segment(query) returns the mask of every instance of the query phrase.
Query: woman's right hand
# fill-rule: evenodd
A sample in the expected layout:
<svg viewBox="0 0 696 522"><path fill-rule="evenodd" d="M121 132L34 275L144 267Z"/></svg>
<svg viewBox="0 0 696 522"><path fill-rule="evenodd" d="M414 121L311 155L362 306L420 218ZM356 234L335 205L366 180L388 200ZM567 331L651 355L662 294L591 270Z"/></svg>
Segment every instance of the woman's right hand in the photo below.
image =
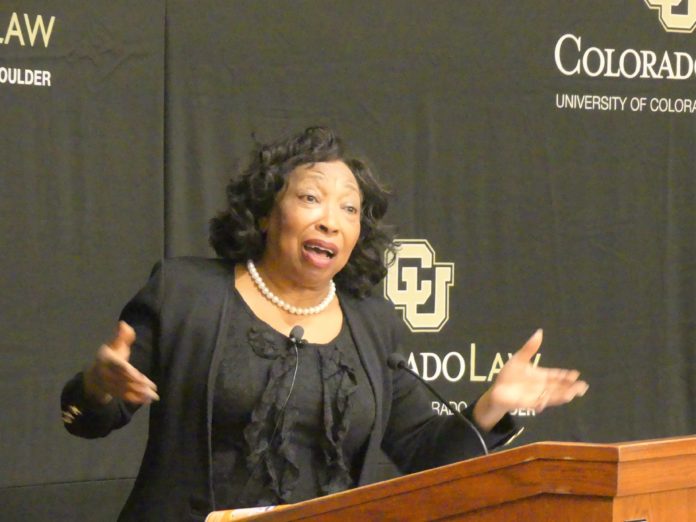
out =
<svg viewBox="0 0 696 522"><path fill-rule="evenodd" d="M119 321L116 336L110 343L102 345L97 352L94 363L85 371L84 378L85 393L93 400L101 404L108 404L114 396L135 404L147 404L159 400L156 384L129 363L131 347L137 337L133 328L124 321Z"/></svg>

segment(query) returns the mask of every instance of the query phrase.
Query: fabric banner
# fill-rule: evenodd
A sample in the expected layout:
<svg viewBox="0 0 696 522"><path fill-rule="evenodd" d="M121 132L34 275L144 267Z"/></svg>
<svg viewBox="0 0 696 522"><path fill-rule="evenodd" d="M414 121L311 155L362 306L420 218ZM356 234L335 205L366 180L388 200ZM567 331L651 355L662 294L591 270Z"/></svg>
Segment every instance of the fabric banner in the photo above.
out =
<svg viewBox="0 0 696 522"><path fill-rule="evenodd" d="M112 335L120 308L142 282L163 251L163 222L164 2L88 2L5 0L0 5L0 152L2 205L0 219L3 253L0 257L2 353L0 388L0 460L4 471L0 480L0 511L4 520L43 518L54 520L113 520L125 498L144 448L146 415L141 415L133 428L98 444L68 436L60 419L59 397L63 382L92 359L99 345Z"/></svg>
<svg viewBox="0 0 696 522"><path fill-rule="evenodd" d="M0 503L15 513L52 513L56 519L73 519L78 508L112 520L136 471L143 445L145 417L104 441L80 441L63 433L56 404L61 385L109 335L121 306L144 281L151 265L163 255L213 255L207 243L208 220L223 207L226 181L245 165L254 140L269 141L318 123L335 128L356 155L366 158L395 194L386 220L396 225L402 249L380 292L396 304L409 331L403 350L413 368L460 408L485 391L507 359L538 328L544 328L544 342L536 360L541 366L578 368L592 387L585 398L538 415L526 410L514 413L527 429L516 445L545 439L607 442L678 435L696 432L696 1L655 0L560 2L545 0L266 2L230 1L76 2L6 0L0 7L0 157L2 161L2 295L3 354L1 459L12 472L2 476ZM75 483L91 487L89 500L70 493ZM74 498L78 507L56 507L58 498ZM27 506L33 498L42 498L48 507Z"/></svg>
<svg viewBox="0 0 696 522"><path fill-rule="evenodd" d="M397 3L308 3L297 11L274 3L241 3L211 19L188 2L171 2L168 10L167 91L169 178L168 249L173 255L206 253L205 221L222 205L224 184L236 165L244 163L253 132L262 142L315 123L334 126L358 154L366 156L396 193L389 215L404 242L398 264L392 268L385 289L414 333L406 342L410 365L460 407L484 391L507 359L538 328L544 328L545 340L538 358L539 365L579 368L592 386L587 398L538 418L530 411L516 412L529 428L518 444L543 439L610 441L688 433L694 430L691 365L694 342L694 192L696 40L689 22L696 12L688 3L672 8L669 2L583 2L479 2Z"/></svg>

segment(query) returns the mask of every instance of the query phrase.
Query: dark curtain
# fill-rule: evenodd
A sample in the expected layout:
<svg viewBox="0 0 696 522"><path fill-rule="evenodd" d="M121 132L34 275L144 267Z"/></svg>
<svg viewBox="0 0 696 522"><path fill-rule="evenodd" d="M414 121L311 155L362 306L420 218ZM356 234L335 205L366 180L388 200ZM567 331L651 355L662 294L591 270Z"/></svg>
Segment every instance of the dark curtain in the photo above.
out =
<svg viewBox="0 0 696 522"><path fill-rule="evenodd" d="M438 264L452 267L453 286L437 285L436 270L409 259L421 282L440 289L416 310L426 315L444 295L448 316L437 331L412 333L405 347L415 368L457 404L480 395L508 356L539 326L546 331L539 364L579 368L592 387L586 398L539 416L516 412L528 429L517 445L545 439L606 442L687 434L696 431L694 366L696 311L696 112L675 111L677 99L696 104L696 72L681 80L561 73L554 57L560 37L569 34L583 43L566 42L559 51L565 68L573 67L591 47L586 68L595 72L613 48L614 65L626 49L655 52L657 72L665 53L674 64L677 51L696 59L694 33L668 32L645 2L462 1L241 1L75 2L6 0L0 8L0 156L2 167L2 356L0 457L6 470L0 485L0 509L15 519L38 514L58 520L113 520L135 475L144 444L146 415L104 441L85 441L70 437L62 429L56 400L63 382L89 360L99 344L109 337L120 307L145 279L152 263L164 255L213 255L207 244L208 219L223 207L225 182L244 166L255 140L268 141L317 123L334 127L357 156L365 157L394 193L388 218L404 240L427 241ZM2 67L51 71L51 86L4 84ZM48 47L39 31L32 47L23 15L55 19ZM558 100L593 100L604 97L597 108L572 108ZM15 12L26 44L10 31ZM631 99L647 101L643 110L631 109Z"/></svg>

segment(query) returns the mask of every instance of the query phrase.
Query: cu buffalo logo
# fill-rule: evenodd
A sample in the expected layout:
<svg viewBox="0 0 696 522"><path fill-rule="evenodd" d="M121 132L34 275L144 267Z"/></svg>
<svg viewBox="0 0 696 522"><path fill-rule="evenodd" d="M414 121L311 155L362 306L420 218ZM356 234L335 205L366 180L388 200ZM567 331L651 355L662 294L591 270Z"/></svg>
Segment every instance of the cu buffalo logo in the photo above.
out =
<svg viewBox="0 0 696 522"><path fill-rule="evenodd" d="M645 0L647 6L658 11L659 15L659 19L664 28L667 32L692 33L696 27L696 0Z"/></svg>
<svg viewBox="0 0 696 522"><path fill-rule="evenodd" d="M436 262L435 252L427 240L421 239L405 239L397 241L398 250L395 261L390 267L387 274L384 287L385 296L393 302L396 309L402 311L404 321L412 332L439 332L449 318L449 289L454 283L454 263Z"/></svg>

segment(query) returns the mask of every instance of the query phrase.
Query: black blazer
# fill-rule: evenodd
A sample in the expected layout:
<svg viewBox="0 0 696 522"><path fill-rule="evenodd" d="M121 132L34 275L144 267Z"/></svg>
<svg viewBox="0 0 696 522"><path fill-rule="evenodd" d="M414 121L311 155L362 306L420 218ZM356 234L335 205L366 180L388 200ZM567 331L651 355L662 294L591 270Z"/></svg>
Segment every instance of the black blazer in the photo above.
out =
<svg viewBox="0 0 696 522"><path fill-rule="evenodd" d="M201 520L216 507L212 495L211 434L213 386L222 352L221 345L234 325L230 296L234 288L234 265L228 261L194 258L178 258L156 264L148 282L126 306L120 316L136 330L137 338L132 350L130 362L157 384L160 401L151 405L147 447L134 487L119 517L120 521ZM369 379L375 398L376 418L369 437L359 478L359 486L376 482L381 447L404 473L419 471L482 454L477 436L454 416L437 416L431 407L430 400L416 380L405 372L391 372L385 358L399 347L399 333L403 324L397 317L391 304L382 298L372 297L359 300L340 292L340 304ZM82 374L78 375L66 384L61 399L65 427L73 434L89 438L102 437L128 423L137 406L113 399L107 406L90 405L83 393ZM501 445L514 434L514 423L507 415L492 431L483 435L489 448Z"/></svg>

